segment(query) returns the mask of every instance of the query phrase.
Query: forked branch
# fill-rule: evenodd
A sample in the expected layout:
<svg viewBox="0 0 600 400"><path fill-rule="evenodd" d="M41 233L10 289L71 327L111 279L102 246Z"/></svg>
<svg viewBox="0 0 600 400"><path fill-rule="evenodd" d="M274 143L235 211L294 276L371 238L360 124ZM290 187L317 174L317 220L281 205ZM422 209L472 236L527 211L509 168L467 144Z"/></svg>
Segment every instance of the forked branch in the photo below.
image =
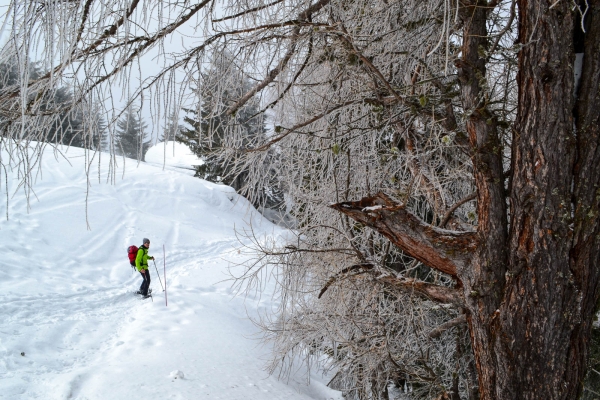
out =
<svg viewBox="0 0 600 400"><path fill-rule="evenodd" d="M453 213L461 206L466 203L477 198L477 194L478 193L474 192L460 200L458 202L448 209L443 218L442 221L439 226L442 228L446 227L445 226L451 218Z"/></svg>
<svg viewBox="0 0 600 400"><path fill-rule="evenodd" d="M344 202L331 205L330 207L375 230L390 240L403 251L407 254L432 268L453 276L468 265L472 254L477 245L475 233L452 231L438 228L424 222L400 205L396 203L381 192L372 197L367 197L355 202Z"/></svg>

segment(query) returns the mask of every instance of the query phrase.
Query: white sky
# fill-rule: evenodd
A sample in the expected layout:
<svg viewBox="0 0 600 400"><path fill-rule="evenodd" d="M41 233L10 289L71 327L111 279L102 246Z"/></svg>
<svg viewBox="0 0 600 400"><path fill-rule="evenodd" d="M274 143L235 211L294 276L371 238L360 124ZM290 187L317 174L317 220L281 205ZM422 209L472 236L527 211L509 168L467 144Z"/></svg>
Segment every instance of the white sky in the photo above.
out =
<svg viewBox="0 0 600 400"><path fill-rule="evenodd" d="M112 95L110 101L106 103L108 108L112 108L119 109L123 107L128 93L134 90L139 86L140 78L144 79L159 73L168 62L161 53L163 52L167 54L181 52L193 45L202 41L202 33L193 26L197 22L192 19L165 40L164 46L154 48L134 63L133 71L135 72L127 86L130 88L124 90L122 85L118 83L112 85ZM142 117L144 121L148 126L148 134L150 134L154 142L161 136L164 124L163 122L155 123L159 116L156 111L156 107L149 95L147 93L142 110ZM9 1L5 0L0 0L0 22L5 22ZM4 43L8 36L8 32L9 26L5 26L4 30L0 32L0 43ZM181 71L176 74L176 80L179 84L184 78L184 74ZM187 108L193 105L188 99ZM180 116L180 123L183 119L183 112ZM164 120L164 115L160 115L161 120ZM189 94L187 98L193 98Z"/></svg>

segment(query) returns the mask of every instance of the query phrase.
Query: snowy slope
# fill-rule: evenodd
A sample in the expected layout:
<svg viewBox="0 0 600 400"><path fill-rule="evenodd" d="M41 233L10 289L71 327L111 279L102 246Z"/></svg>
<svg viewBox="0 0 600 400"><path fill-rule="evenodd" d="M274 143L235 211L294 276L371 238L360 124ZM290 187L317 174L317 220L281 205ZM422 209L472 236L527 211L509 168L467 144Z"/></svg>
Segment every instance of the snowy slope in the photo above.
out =
<svg viewBox="0 0 600 400"><path fill-rule="evenodd" d="M233 296L226 274L229 263L242 261L234 231L250 222L259 234L277 234L277 228L264 219L230 188L209 183L170 169L119 159L114 184L107 184L108 155L92 159L87 210L89 229L86 223L86 157L81 149L70 148L64 157L47 150L44 155L41 172L36 179L29 212L25 198L19 193L9 202L9 221L5 219L6 204L0 205L0 295L0 399L15 399L341 399L340 394L325 387L321 378L312 379L309 387L301 383L305 377L298 376L286 383L269 376L262 369L269 350L250 337L258 331L248 318L269 305L269 295L256 300ZM142 300L133 294L142 279L128 265L126 249L129 244L139 245L144 236L151 239L150 254L156 256L162 279L164 255L168 288L168 308L153 264L151 270L154 299ZM18 182L18 172L8 170L8 192L12 195ZM6 183L3 179L0 191L5 199Z"/></svg>
<svg viewBox="0 0 600 400"><path fill-rule="evenodd" d="M161 142L149 148L145 156L146 163L168 169L172 169L189 171L184 173L186 173L192 176L196 173L192 166L198 166L203 164L205 162L192 153L190 149L184 144L172 141L167 142Z"/></svg>

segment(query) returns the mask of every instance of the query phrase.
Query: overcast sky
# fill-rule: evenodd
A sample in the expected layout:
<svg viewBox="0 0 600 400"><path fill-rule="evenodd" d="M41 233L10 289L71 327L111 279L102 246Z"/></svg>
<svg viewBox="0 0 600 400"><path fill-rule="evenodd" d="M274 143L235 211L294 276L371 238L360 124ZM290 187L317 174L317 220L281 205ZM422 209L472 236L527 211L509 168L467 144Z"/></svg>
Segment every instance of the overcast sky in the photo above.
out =
<svg viewBox="0 0 600 400"><path fill-rule="evenodd" d="M123 86L116 83L112 85L112 103L117 108L122 108L125 103L128 91L134 91L139 85L140 80L156 75L162 70L165 64L170 62L161 53L161 48L156 47L140 58L138 63L133 64L135 73L130 80L128 84L129 88L123 88ZM182 52L187 48L202 41L203 37L202 32L195 30L193 25L198 21L192 19L185 25L169 36L164 43L162 50L166 54ZM157 116L155 109L155 105L147 95L142 110L142 117L149 128L147 133L151 135L154 143L161 135L164 123L160 122L156 125L155 121ZM7 14L9 1L5 0L0 0L0 9L1 21L3 29L0 32L0 43L4 43L7 39L10 27L7 22ZM184 77L184 73L176 73L176 81L180 82ZM109 102L108 108L113 108ZM31 55L32 60L37 57ZM179 119L182 120L182 114Z"/></svg>

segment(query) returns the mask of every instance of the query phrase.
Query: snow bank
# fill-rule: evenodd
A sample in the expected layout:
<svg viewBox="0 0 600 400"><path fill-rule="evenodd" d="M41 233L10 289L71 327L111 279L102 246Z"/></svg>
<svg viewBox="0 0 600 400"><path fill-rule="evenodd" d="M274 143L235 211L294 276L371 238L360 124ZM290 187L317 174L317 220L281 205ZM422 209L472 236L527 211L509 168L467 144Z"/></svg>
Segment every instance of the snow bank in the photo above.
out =
<svg viewBox="0 0 600 400"><path fill-rule="evenodd" d="M145 156L146 163L166 169L181 169L190 171L189 174L194 175L194 171L193 166L200 166L205 162L191 152L191 150L184 144L172 141L159 143L149 148Z"/></svg>

